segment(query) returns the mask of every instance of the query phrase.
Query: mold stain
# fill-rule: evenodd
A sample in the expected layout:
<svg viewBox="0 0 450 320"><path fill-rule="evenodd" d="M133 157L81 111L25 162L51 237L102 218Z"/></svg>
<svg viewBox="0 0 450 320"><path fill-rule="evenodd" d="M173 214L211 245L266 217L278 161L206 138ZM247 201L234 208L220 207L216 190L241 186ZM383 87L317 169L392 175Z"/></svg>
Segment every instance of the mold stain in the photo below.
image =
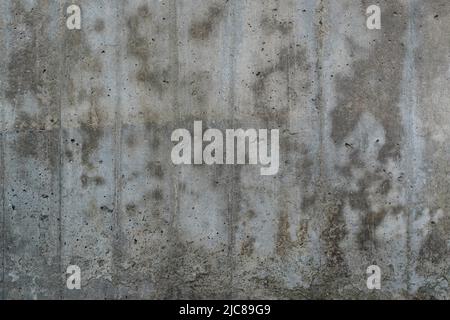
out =
<svg viewBox="0 0 450 320"><path fill-rule="evenodd" d="M358 236L359 244L361 250L365 250L369 249L374 240L374 235L370 230L380 224L384 219L387 213L386 209L378 212L371 212L369 197L371 196L370 188L380 177L371 173L366 173L364 177L357 181L358 191L354 192L343 192L351 208L355 210L358 210L363 213L362 222Z"/></svg>
<svg viewBox="0 0 450 320"><path fill-rule="evenodd" d="M48 162L49 168L53 170L58 167L58 131L55 129L49 129L45 128L45 124L38 125L28 114L19 111L18 116L21 120L21 126L15 131L17 138L16 142L14 144L14 149L21 158L37 159L43 162Z"/></svg>
<svg viewBox="0 0 450 320"><path fill-rule="evenodd" d="M147 170L150 172L151 176L155 177L159 179L163 179L164 175L164 172L162 166L160 162L149 162L147 165Z"/></svg>
<svg viewBox="0 0 450 320"><path fill-rule="evenodd" d="M104 31L105 27L105 23L104 20L101 19L97 19L95 23L94 30L95 28L95 31L100 33L100 32Z"/></svg>
<svg viewBox="0 0 450 320"><path fill-rule="evenodd" d="M152 63L151 58L157 56L157 43L156 39L161 31L157 28L151 32L148 30L142 31L149 26L149 22L153 20L147 5L144 5L139 8L137 13L129 17L127 24L128 33L127 48L128 54L137 59L138 63L137 64L136 80L140 83L148 87L150 91L154 90L161 96L165 90L168 83L169 75L169 67L161 67L161 63Z"/></svg>
<svg viewBox="0 0 450 320"><path fill-rule="evenodd" d="M383 22L384 27L379 39L371 43L367 53L350 38L346 39L350 54L362 51L367 58L356 60L352 65L352 75L342 74L335 75L336 107L331 113L331 138L338 148L348 148L348 163L343 166L336 166L338 177L346 185L338 189L327 184L321 191L324 195L322 203L310 196L304 200L305 206L317 206L324 211L324 219L322 231L324 254L327 260L321 282L325 283L329 281L334 283L343 282L349 270L346 261L346 254L341 247L342 241L347 238L349 230L345 220L344 208L348 206L359 214L361 219L356 236L357 247L363 254L376 244L375 231L388 215L398 215L404 212L402 205L395 201L390 202L388 196L397 188L391 178L387 178L382 168L390 161L399 161L401 157L401 147L403 132L401 113L399 107L405 50L402 40L407 26L404 7L400 1L389 1L383 6L385 11ZM356 129L364 113L370 113L383 127L386 142L375 155L378 164L374 167L361 158L361 151L345 141ZM374 211L372 204L375 202L382 205ZM398 15L390 15L386 12L398 12ZM356 190L346 186L356 184ZM337 280L330 280L332 274ZM355 171L363 174L355 176ZM386 90L386 83L391 84Z"/></svg>
<svg viewBox="0 0 450 320"><path fill-rule="evenodd" d="M52 107L57 105L59 92L58 79L59 66L58 62L58 51L56 48L57 43L52 40L49 36L50 32L48 27L52 18L48 15L49 4L44 2L40 5L32 8L28 10L23 6L22 1L13 1L11 4L11 10L10 14L13 20L8 27L11 33L11 37L15 40L11 47L12 51L8 56L5 92L5 97L16 109L22 109L24 96L29 93L36 99L39 110L34 117L37 123L45 123L45 117L49 115L53 111ZM22 125L22 120L19 115L16 119L16 127ZM25 115L24 111L20 114Z"/></svg>
<svg viewBox="0 0 450 320"><path fill-rule="evenodd" d="M68 149L65 150L65 155L68 161L71 162L73 161L74 156L72 151Z"/></svg>
<svg viewBox="0 0 450 320"><path fill-rule="evenodd" d="M248 257L252 255L254 251L255 238L253 237L248 236L243 242L241 247L240 254L241 255L246 256Z"/></svg>
<svg viewBox="0 0 450 320"><path fill-rule="evenodd" d="M448 245L449 241L450 227L450 217L441 209L432 209L431 212L437 212L432 215L429 224L423 228L428 230L420 244L420 248L418 252L417 259L416 272L421 275L425 276L429 276L432 274L440 277L448 264L450 249Z"/></svg>
<svg viewBox="0 0 450 320"><path fill-rule="evenodd" d="M261 21L261 26L264 31L269 34L272 34L276 32L279 32L280 34L285 36L292 32L293 28L294 25L292 21L282 21L273 16L265 16Z"/></svg>
<svg viewBox="0 0 450 320"><path fill-rule="evenodd" d="M371 246L376 244L375 232L378 226L383 222L387 215L391 214L396 215L403 213L403 208L400 206L395 206L397 207L383 209L379 211L375 212L370 211L364 214L362 218L360 229L357 235L358 246L361 251L365 251L370 250Z"/></svg>
<svg viewBox="0 0 450 320"><path fill-rule="evenodd" d="M132 203L128 203L125 208L126 209L126 213L130 216L135 216L136 214L137 208L136 204Z"/></svg>
<svg viewBox="0 0 450 320"><path fill-rule="evenodd" d="M105 179L102 177L101 176L97 176L91 177L83 174L80 178L82 185L83 188L87 188L90 185L100 186L105 184Z"/></svg>
<svg viewBox="0 0 450 320"><path fill-rule="evenodd" d="M81 134L82 138L81 153L81 158L82 164L88 168L92 169L93 165L91 159L92 154L99 148L99 142L103 135L104 134L103 129L91 121L89 122L82 122L80 125Z"/></svg>
<svg viewBox="0 0 450 320"><path fill-rule="evenodd" d="M90 74L90 80L94 80L97 76L101 75L103 68L102 62L98 54L94 54L86 38L84 31L82 30L75 32L66 32L64 35L64 41L66 65L76 65L79 70L86 72ZM69 97L72 101L77 101L80 103L86 100L90 95L103 93L104 87L94 87L89 89L81 88L75 91L72 90L68 91ZM69 77L67 85L72 89L74 89L76 80ZM101 25L100 20L98 19L94 28L99 28ZM73 50L70 48L77 48L77 50ZM73 71L73 66L71 70Z"/></svg>
<svg viewBox="0 0 450 320"><path fill-rule="evenodd" d="M223 4L217 4L213 5L208 8L206 17L200 20L193 22L190 27L189 32L191 38L195 40L205 40L209 38L213 31L215 26L217 25L223 16L226 4L228 0Z"/></svg>
<svg viewBox="0 0 450 320"><path fill-rule="evenodd" d="M255 111L256 115L266 122L276 121L276 123L282 124L287 123L289 116L289 111L285 108L269 108L273 96L281 94L270 90L271 82L277 79L274 77L281 74L283 82L288 77L287 73L290 68L307 68L306 51L304 48L290 46L281 49L277 56L277 61L268 67L255 73L256 79L252 86L252 88L255 104ZM288 88L288 95L291 93Z"/></svg>
<svg viewBox="0 0 450 320"><path fill-rule="evenodd" d="M353 76L338 74L335 79L337 102L336 108L332 111L332 128L331 137L336 144L341 145L346 137L354 130L364 112L369 112L381 123L385 130L386 142L378 154L378 160L384 164L388 159L399 160L403 132L401 114L398 106L401 93L401 88L403 61L405 50L402 38L406 30L406 16L405 9L399 1L390 1L385 4L385 12L383 21L384 27L379 40L373 43L367 58L355 61L352 65ZM351 38L346 39L351 52L361 51ZM398 12L398 17L387 12Z"/></svg>
<svg viewBox="0 0 450 320"><path fill-rule="evenodd" d="M135 147L137 143L137 139L135 135L130 133L126 137L126 145L131 149Z"/></svg>
<svg viewBox="0 0 450 320"><path fill-rule="evenodd" d="M159 201L163 200L164 196L163 197L163 192L160 188L156 188L158 189L153 190L151 194L152 199L158 201Z"/></svg>
<svg viewBox="0 0 450 320"><path fill-rule="evenodd" d="M339 190L334 192L339 200L349 205L351 209L360 212L361 218L361 223L357 234L358 248L362 251L366 251L376 244L375 231L388 215L398 215L403 213L405 209L402 205L397 202L392 202L385 200L390 192L395 192L394 183L385 170L378 169L374 171L366 170L361 177L359 177L355 183L358 190ZM338 170L344 174L345 179L356 179L351 173L351 169L356 167L361 170L369 165L365 163L358 157L359 152L354 152L349 164L343 167L338 167ZM373 202L381 203L383 201L387 202L378 210L373 212L372 207Z"/></svg>
<svg viewBox="0 0 450 320"><path fill-rule="evenodd" d="M208 105L208 95L211 91L211 84L212 79L210 71L194 71L184 80L182 81L181 85L187 87L190 93L192 100L196 107L201 108L199 112L204 113L205 109Z"/></svg>
<svg viewBox="0 0 450 320"><path fill-rule="evenodd" d="M346 269L345 257L340 247L340 243L344 240L347 234L346 226L343 215L343 204L338 202L328 206L326 209L326 216L325 227L322 232L322 239L324 239L325 248L324 249L327 260L327 268L330 270L334 270L334 272L327 272L331 275L335 272L334 276L346 274L347 267Z"/></svg>
<svg viewBox="0 0 450 320"><path fill-rule="evenodd" d="M254 249L255 241L256 241L255 237L251 236L251 232L248 228L248 222L249 222L256 217L256 214L254 210L250 209L243 216L239 218L242 219L241 223L243 230L241 231L245 234L245 238L241 240L240 249L240 255L249 257L254 253Z"/></svg>
<svg viewBox="0 0 450 320"><path fill-rule="evenodd" d="M280 215L278 222L278 229L276 237L276 253L281 256L285 256L290 247L293 245L293 242L290 235L289 229L290 227L288 214L286 212L282 212Z"/></svg>
<svg viewBox="0 0 450 320"><path fill-rule="evenodd" d="M38 156L39 144L39 140L37 135L32 131L24 131L26 132L21 132L18 137L18 140L16 146L16 152L22 157L28 157L35 158Z"/></svg>

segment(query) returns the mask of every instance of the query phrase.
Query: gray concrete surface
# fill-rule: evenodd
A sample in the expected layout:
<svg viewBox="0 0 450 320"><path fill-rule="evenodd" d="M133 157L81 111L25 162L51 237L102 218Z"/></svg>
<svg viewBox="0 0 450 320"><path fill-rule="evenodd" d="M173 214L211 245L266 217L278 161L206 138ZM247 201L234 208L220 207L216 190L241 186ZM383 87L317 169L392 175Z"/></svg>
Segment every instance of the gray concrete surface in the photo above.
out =
<svg viewBox="0 0 450 320"><path fill-rule="evenodd" d="M450 3L446 0L206 0L66 1L36 0L5 0L0 2L1 71L0 148L1 209L0 256L2 262L1 299L105 299L257 298L280 299L332 298L450 299L450 194L450 110ZM194 119L211 128L280 128L280 172L275 176L261 176L258 168L250 166L175 166L170 162L171 132L178 128L192 129ZM82 9L82 30L67 30L65 8L74 2ZM382 269L382 290L369 291L366 286L366 268L373 263ZM382 30L366 29L366 7L377 3L382 9ZM74 263L82 269L82 290L67 290L65 270Z"/></svg>

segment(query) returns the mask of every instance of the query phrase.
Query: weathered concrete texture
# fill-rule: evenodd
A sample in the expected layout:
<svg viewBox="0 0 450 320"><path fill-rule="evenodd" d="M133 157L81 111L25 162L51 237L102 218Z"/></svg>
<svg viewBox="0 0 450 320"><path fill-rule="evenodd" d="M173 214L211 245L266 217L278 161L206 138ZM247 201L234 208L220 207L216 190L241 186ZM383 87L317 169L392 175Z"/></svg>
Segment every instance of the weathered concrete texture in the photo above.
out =
<svg viewBox="0 0 450 320"><path fill-rule="evenodd" d="M2 263L0 292L2 299L84 298L149 299L180 298L263 298L278 299L331 298L450 298L450 200L449 159L450 141L448 80L450 76L450 2L446 0L245 0L177 0L95 1L5 0L0 3L1 88L0 133L0 256ZM194 120L202 120L206 128L280 128L280 172L275 176L261 176L256 166L173 166L170 160L171 132L178 128L192 129ZM65 28L65 8L74 2L82 8L82 29L72 31ZM366 267L375 263L382 269L382 290L370 292L366 286ZM65 286L65 269L74 263L82 269L82 289L70 291ZM372 3L382 8L382 30L367 30L365 10Z"/></svg>

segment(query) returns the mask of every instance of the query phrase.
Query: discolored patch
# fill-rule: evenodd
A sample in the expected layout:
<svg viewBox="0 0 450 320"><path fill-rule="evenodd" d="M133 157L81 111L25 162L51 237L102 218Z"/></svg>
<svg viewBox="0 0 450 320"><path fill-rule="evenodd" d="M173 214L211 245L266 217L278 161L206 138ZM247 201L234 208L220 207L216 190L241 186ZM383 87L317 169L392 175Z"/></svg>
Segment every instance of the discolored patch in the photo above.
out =
<svg viewBox="0 0 450 320"><path fill-rule="evenodd" d="M273 64L259 71L255 72L256 79L252 86L252 88L255 104L255 115L259 117L266 122L270 122L273 121L279 124L287 123L290 115L288 108L277 107L270 108L272 101L274 95L281 94L270 90L271 82L280 80L275 76L279 76L284 80L289 77L290 68L306 68L308 67L306 55L306 49L295 46L290 46L281 49L280 52L276 55L277 61ZM289 87L286 93L289 97L292 92ZM305 84L305 86L309 86L311 84Z"/></svg>
<svg viewBox="0 0 450 320"><path fill-rule="evenodd" d="M71 162L73 161L73 152L71 150L67 149L65 151L65 155L68 161Z"/></svg>
<svg viewBox="0 0 450 320"><path fill-rule="evenodd" d="M359 59L352 63L352 75L337 74L335 80L337 104L332 113L332 127L331 136L334 142L339 145L343 144L345 139L356 127L363 113L367 112L373 115L382 125L385 131L386 142L378 154L378 160L384 163L389 159L398 160L400 156L402 137L404 131L399 106L399 101L401 93L401 84L404 64L405 48L403 40L407 24L407 17L405 8L401 1L386 1L382 7L383 25L383 30L380 34L380 39L373 43L368 53L367 58ZM351 39L347 37L348 52L358 52L362 50ZM370 1L364 1L364 5L370 6ZM389 14L396 11L397 15Z"/></svg>
<svg viewBox="0 0 450 320"><path fill-rule="evenodd" d="M147 170L149 170L150 174L154 177L161 179L164 177L164 172L161 163L157 162L149 162L147 165Z"/></svg>
<svg viewBox="0 0 450 320"><path fill-rule="evenodd" d="M82 138L81 151L81 156L82 164L88 168L92 168L91 156L99 147L99 142L103 135L103 129L89 122L82 122L80 125L81 134Z"/></svg>
<svg viewBox="0 0 450 320"><path fill-rule="evenodd" d="M419 274L426 275L434 270L439 269L439 266L442 266L447 260L450 250L447 244L448 242L448 234L443 232L445 228L443 226L432 224L431 229L422 244L418 256L418 261L417 270Z"/></svg>
<svg viewBox="0 0 450 320"><path fill-rule="evenodd" d="M33 130L15 131L17 138L13 146L15 151L20 158L37 160L49 167L51 171L57 170L59 163L59 157L58 153L59 149L58 141L59 143L58 132L55 128L51 130Z"/></svg>
<svg viewBox="0 0 450 320"><path fill-rule="evenodd" d="M130 133L131 134L127 134L126 139L126 143L129 148L131 148L135 147L137 140L137 139L135 135Z"/></svg>
<svg viewBox="0 0 450 320"><path fill-rule="evenodd" d="M91 177L83 174L80 178L82 185L83 188L87 188L90 185L100 186L105 184L105 180L103 177L99 176L95 176Z"/></svg>
<svg viewBox="0 0 450 320"><path fill-rule="evenodd" d="M293 242L290 235L289 229L290 227L288 214L286 212L282 212L280 215L278 222L278 228L276 236L276 252L278 255L285 256L288 250L293 244Z"/></svg>
<svg viewBox="0 0 450 320"><path fill-rule="evenodd" d="M190 25L189 33L192 39L197 40L205 40L209 38L214 28L218 23L222 17L225 9L225 5L228 1L223 4L217 4L213 5L208 8L206 16L202 19L194 22Z"/></svg>
<svg viewBox="0 0 450 320"><path fill-rule="evenodd" d="M327 257L327 261L326 265L329 273L331 274L335 273L334 276L340 275L341 276L347 272L347 266L345 260L345 255L340 247L340 243L345 239L347 233L343 210L343 202L335 200L337 201L330 202L326 207L326 219L324 222L324 228L321 234L324 244L325 256Z"/></svg>
<svg viewBox="0 0 450 320"><path fill-rule="evenodd" d="M7 27L9 34L8 36L11 40L6 69L6 83L4 87L4 96L16 109L16 127L24 124L20 116L28 116L24 111L17 112L24 109L24 99L26 94L31 94L37 103L37 110L33 110L35 121L40 125L44 125L48 116L54 113L56 118L56 109L59 99L59 87L58 80L60 63L59 59L58 42L50 37L52 33L49 29L52 17L49 3L43 2L39 5L28 10L20 0L11 2L9 15L13 18L11 22Z"/></svg>
<svg viewBox="0 0 450 320"><path fill-rule="evenodd" d="M18 138L18 140L16 144L16 151L21 157L25 157L37 158L39 150L39 136L37 135L32 131L26 131L24 132L20 132Z"/></svg>
<svg viewBox="0 0 450 320"><path fill-rule="evenodd" d="M136 204L132 203L128 203L125 208L127 214L132 216L136 214L137 208Z"/></svg>
<svg viewBox="0 0 450 320"><path fill-rule="evenodd" d="M276 32L278 32L283 35L287 35L292 32L293 28L294 25L292 21L283 21L274 16L265 16L261 21L261 26L264 31L270 35Z"/></svg>
<svg viewBox="0 0 450 320"><path fill-rule="evenodd" d="M104 20L100 19L97 19L95 23L95 24L94 28L96 32L102 32L105 28L105 24Z"/></svg>
<svg viewBox="0 0 450 320"><path fill-rule="evenodd" d="M253 254L254 250L255 239L254 237L250 237L248 236L243 242L241 247L240 254L246 256L250 256Z"/></svg>
<svg viewBox="0 0 450 320"><path fill-rule="evenodd" d="M211 94L212 86L212 79L211 72L207 70L208 71L195 71L189 74L189 76L181 82L181 86L188 88L191 97L193 102L197 108L201 108L203 113L206 108L210 107L208 104L208 95Z"/></svg>
<svg viewBox="0 0 450 320"><path fill-rule="evenodd" d="M163 93L168 83L169 75L169 68L161 66L161 63L151 63L151 58L159 55L156 38L162 32L158 27L150 32L147 27L152 20L152 16L149 11L148 7L144 5L140 7L136 13L128 18L127 27L128 32L127 47L128 54L136 58L138 62L137 65L136 80L149 88L150 91L155 90L160 96Z"/></svg>
<svg viewBox="0 0 450 320"><path fill-rule="evenodd" d="M157 201L159 201L163 200L163 193L162 189L158 188L154 190L153 190L151 194L152 198L153 199Z"/></svg>
<svg viewBox="0 0 450 320"><path fill-rule="evenodd" d="M370 211L365 211L363 215L360 228L357 235L358 246L361 251L365 251L370 250L372 246L376 246L375 232L377 228L384 220L388 214L396 215L403 212L403 208L400 206L396 206L392 208L386 208L376 212Z"/></svg>

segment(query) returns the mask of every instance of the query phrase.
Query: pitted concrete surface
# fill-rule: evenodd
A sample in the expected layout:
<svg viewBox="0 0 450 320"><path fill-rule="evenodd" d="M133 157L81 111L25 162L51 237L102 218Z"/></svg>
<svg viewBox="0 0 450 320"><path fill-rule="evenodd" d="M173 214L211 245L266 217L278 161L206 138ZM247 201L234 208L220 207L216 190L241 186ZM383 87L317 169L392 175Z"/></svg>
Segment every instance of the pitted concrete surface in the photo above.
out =
<svg viewBox="0 0 450 320"><path fill-rule="evenodd" d="M240 298L295 299L324 298L449 299L450 254L450 106L450 2L446 0L111 0L5 0L0 2L1 87L0 136L0 248L1 272L0 297L4 299L191 299ZM195 120L202 120L205 128L256 128L280 130L280 170L275 176L261 176L257 166L231 165L174 166L170 159L172 130L192 127ZM82 290L66 289L66 267L78 264L82 273ZM66 9L72 3L82 7L81 30L68 30ZM366 8L374 3L381 7L382 30L368 30ZM368 290L366 268L374 264L382 268L381 290Z"/></svg>

